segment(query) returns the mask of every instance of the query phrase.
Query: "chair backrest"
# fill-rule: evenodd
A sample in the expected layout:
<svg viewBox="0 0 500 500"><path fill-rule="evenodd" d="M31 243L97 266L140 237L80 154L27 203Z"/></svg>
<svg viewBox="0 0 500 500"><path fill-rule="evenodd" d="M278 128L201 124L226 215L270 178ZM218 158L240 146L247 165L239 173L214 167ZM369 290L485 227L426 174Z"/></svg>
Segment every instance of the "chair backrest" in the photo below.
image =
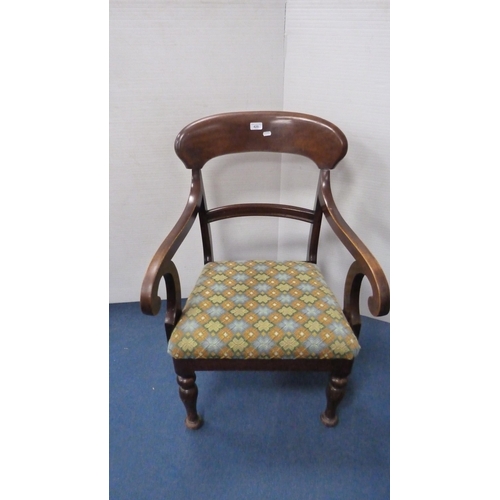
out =
<svg viewBox="0 0 500 500"><path fill-rule="evenodd" d="M334 168L347 152L347 139L340 129L328 121L311 115L282 111L253 111L218 114L201 119L190 124L180 131L175 142L175 151L186 167L193 171L193 185L195 192L200 194L198 205L198 212L201 226L205 263L213 260L212 240L209 224L218 220L244 216L263 216L284 217L310 223L311 227L306 260L316 263L322 212L318 189L314 210L301 207L281 204L257 203L237 204L207 209L201 174L201 169L210 159L227 154L250 152L266 152L289 153L305 156L312 160L320 169L319 184L327 178L330 170Z"/></svg>
<svg viewBox="0 0 500 500"><path fill-rule="evenodd" d="M221 155L244 152L259 151L289 153L307 156L321 169L332 169L347 153L347 139L340 129L330 122L311 115L281 111L266 111L264 112L242 112L221 114L203 118L188 125L178 134L175 144L176 153L188 169L201 169L208 160Z"/></svg>
<svg viewBox="0 0 500 500"><path fill-rule="evenodd" d="M172 259L197 217L199 217L205 263L213 261L213 255L210 223L227 218L246 216L264 216L283 217L302 221L311 224L306 261L316 263L321 223L323 216L336 235L355 259L348 272L345 288L345 307L352 325L359 322L359 292L362 279L365 275L371 283L373 295L368 301L370 311L375 317L387 314L389 310L389 287L383 271L373 255L343 219L334 202L330 184L330 172L347 153L347 141L343 133L332 123L311 115L281 111L255 111L213 115L194 122L182 129L175 140L175 149L178 156L192 173L191 190L183 213L154 256L144 280L141 295L141 306L146 314L156 314L159 310L161 301L158 295L158 286L161 278L165 277L168 289L178 289L178 276ZM202 179L202 168L210 159L227 154L259 151L295 154L307 157L317 165L319 174L315 205L313 209L281 204L259 203L237 204L208 209ZM175 315L180 312L180 292L171 294L178 301L167 306L168 314Z"/></svg>

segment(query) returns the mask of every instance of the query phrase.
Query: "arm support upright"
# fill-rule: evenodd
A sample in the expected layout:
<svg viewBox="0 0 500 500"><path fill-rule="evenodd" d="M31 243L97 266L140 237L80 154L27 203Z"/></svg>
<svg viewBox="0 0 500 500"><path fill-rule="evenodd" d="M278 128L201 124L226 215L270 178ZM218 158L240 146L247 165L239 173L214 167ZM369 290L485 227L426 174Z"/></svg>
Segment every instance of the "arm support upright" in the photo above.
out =
<svg viewBox="0 0 500 500"><path fill-rule="evenodd" d="M182 214L172 230L160 246L154 256L147 270L142 286L140 300L141 309L144 314L155 315L159 312L161 305L161 300L158 294L159 281L164 276L167 284L167 293L179 295L179 297L175 297L175 303L180 300L180 289L178 275L172 260L175 253L193 225L199 210L202 198L202 191L201 174L199 170L193 170L191 188L187 203ZM167 304L174 304L173 300L167 299Z"/></svg>
<svg viewBox="0 0 500 500"><path fill-rule="evenodd" d="M320 174L319 200L326 219L337 236L355 259L347 275L345 286L345 309L353 312L355 316L359 315L359 295L360 287L363 276L367 277L371 285L372 295L368 300L368 306L371 313L375 316L382 316L388 314L390 306L390 299L389 286L385 275L380 265L366 246L352 230L341 216L334 202L330 184L329 170L322 170ZM358 312L355 313L356 307Z"/></svg>

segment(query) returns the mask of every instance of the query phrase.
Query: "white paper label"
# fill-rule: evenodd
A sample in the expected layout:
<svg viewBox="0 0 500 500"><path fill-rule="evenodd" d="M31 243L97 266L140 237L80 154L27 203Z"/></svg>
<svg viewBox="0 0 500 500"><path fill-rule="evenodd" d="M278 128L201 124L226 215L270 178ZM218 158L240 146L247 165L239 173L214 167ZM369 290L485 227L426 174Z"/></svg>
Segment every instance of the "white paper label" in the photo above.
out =
<svg viewBox="0 0 500 500"><path fill-rule="evenodd" d="M251 122L250 125L250 130L262 130L263 126L262 122Z"/></svg>
<svg viewBox="0 0 500 500"><path fill-rule="evenodd" d="M263 134L263 136L271 136L271 131L264 131Z"/></svg>

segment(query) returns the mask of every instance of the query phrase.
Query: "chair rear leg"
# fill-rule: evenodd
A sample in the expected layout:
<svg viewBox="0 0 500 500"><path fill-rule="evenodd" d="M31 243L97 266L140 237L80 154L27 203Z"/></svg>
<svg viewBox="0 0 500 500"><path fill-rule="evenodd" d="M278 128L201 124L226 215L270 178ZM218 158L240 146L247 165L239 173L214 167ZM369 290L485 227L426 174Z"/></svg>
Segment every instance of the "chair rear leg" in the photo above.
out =
<svg viewBox="0 0 500 500"><path fill-rule="evenodd" d="M344 396L347 382L347 378L339 378L332 374L329 379L329 382L326 391L327 404L326 409L321 415L321 420L326 427L334 427L338 422L337 408Z"/></svg>
<svg viewBox="0 0 500 500"><path fill-rule="evenodd" d="M197 412L196 402L197 404L198 389L196 383L196 376L194 372L187 374L177 374L177 382L179 386L179 395L185 407L187 414L185 421L186 428L194 430L202 427L203 421Z"/></svg>

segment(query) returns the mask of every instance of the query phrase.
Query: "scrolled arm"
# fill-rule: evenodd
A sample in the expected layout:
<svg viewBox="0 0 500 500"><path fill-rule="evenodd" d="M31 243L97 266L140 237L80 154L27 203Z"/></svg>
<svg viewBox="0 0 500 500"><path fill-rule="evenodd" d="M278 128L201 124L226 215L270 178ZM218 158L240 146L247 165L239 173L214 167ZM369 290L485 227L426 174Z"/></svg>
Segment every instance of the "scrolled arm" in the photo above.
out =
<svg viewBox="0 0 500 500"><path fill-rule="evenodd" d="M164 277L167 284L167 296L173 292L180 289L177 271L172 261L173 256L188 233L192 226L196 218L202 199L202 187L200 173L199 171L193 171L191 188L188 201L182 214L174 227L160 246L154 256L146 272L142 285L140 299L141 310L145 314L152 315L156 315L159 311L161 307L161 300L158 294L158 289L160 281ZM167 306L170 301L167 297ZM178 299L180 305L180 296Z"/></svg>
<svg viewBox="0 0 500 500"><path fill-rule="evenodd" d="M320 177L319 198L323 213L329 224L337 236L354 258L355 262L351 266L347 275L345 285L345 309L352 312L353 316L359 316L359 293L362 279L365 275L371 284L372 295L368 300L368 306L371 313L375 316L383 316L389 313L390 305L390 297L389 286L385 275L378 262L366 246L352 230L341 216L334 202L330 184L329 170L323 170Z"/></svg>

